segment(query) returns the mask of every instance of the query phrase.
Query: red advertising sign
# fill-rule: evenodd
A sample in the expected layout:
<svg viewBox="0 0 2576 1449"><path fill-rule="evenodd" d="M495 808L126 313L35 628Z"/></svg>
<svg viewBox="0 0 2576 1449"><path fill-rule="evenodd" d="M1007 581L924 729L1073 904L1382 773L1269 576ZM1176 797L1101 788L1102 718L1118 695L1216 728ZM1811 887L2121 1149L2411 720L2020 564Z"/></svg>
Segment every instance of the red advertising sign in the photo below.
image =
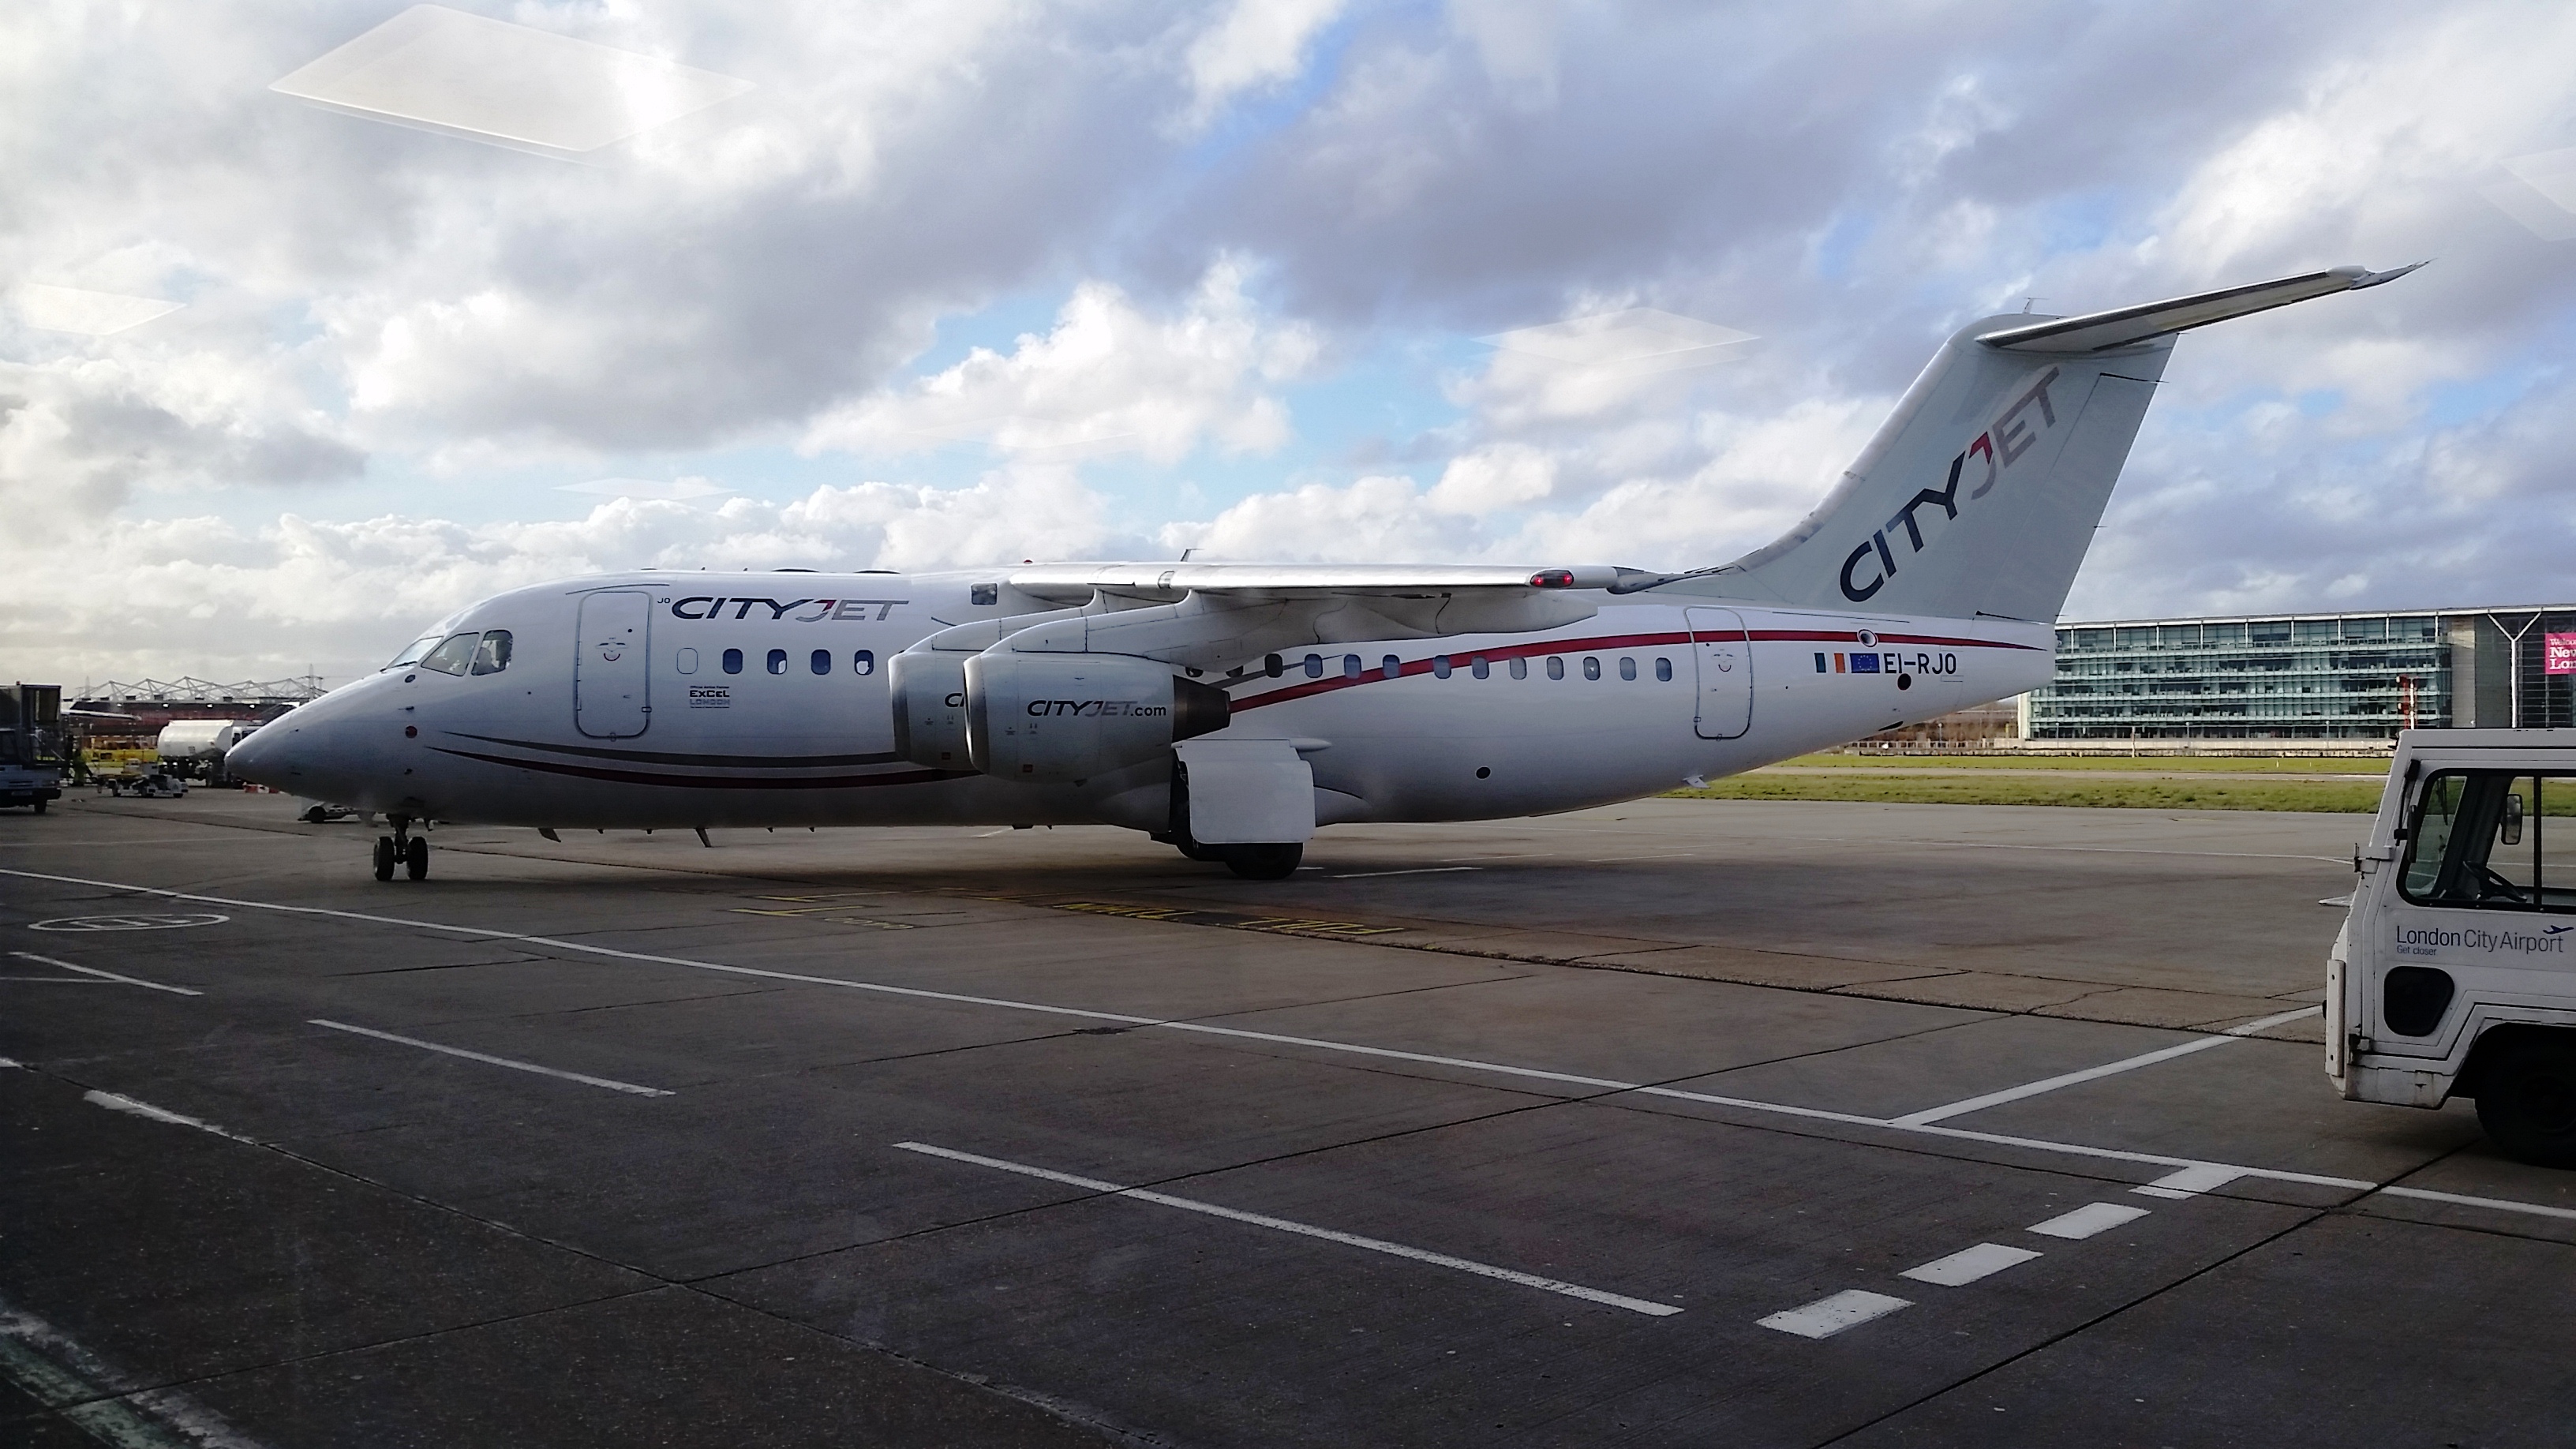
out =
<svg viewBox="0 0 2576 1449"><path fill-rule="evenodd" d="M2544 658L2545 672L2552 675L2576 674L2576 633L2545 633L2544 638Z"/></svg>

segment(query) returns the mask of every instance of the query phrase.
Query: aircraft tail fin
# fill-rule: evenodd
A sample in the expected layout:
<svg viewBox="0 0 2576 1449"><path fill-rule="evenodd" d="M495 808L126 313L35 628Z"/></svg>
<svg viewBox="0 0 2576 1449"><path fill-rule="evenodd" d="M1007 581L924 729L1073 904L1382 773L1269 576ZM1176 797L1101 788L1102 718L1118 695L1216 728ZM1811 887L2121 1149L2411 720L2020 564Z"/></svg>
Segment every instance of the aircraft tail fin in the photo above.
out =
<svg viewBox="0 0 2576 1449"><path fill-rule="evenodd" d="M1629 589L1669 583L1686 592L1769 599L1793 605L1952 617L1997 616L2048 623L2063 605L2180 331L2319 296L2373 286L2414 268L2378 273L2347 267L2073 318L1988 317L1962 328L1947 341L1824 501L1786 536L1730 564L1682 579L1635 580Z"/></svg>

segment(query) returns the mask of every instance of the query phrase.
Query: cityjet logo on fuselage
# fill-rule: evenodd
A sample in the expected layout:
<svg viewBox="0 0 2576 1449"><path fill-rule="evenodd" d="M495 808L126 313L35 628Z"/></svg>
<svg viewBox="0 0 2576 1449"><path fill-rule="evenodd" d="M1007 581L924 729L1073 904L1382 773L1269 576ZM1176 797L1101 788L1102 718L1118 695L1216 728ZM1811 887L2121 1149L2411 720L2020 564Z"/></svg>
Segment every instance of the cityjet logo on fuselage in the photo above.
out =
<svg viewBox="0 0 2576 1449"><path fill-rule="evenodd" d="M2041 376L1952 462L1944 490L1923 489L1847 557L1838 575L1842 593L1853 603L1873 597L1899 569L1887 537L1901 528L1913 554L1919 554L1927 548L1916 511L1932 504L1942 508L1945 520L1955 520L1960 510L1959 490L1969 459L1982 456L1985 468L1983 479L1967 496L1970 501L1982 498L1995 486L2003 469L2015 464L2056 420L2048 389L2060 374L2054 366ZM1876 568L1865 584L1856 580L1856 573L1875 554ZM2040 421L2035 431L2023 414L2035 404Z"/></svg>
<svg viewBox="0 0 2576 1449"><path fill-rule="evenodd" d="M1132 701L1092 700L1033 700L1026 705L1026 713L1032 717L1068 717L1091 718L1108 717L1131 718L1159 717L1169 714L1169 706Z"/></svg>
<svg viewBox="0 0 2576 1449"><path fill-rule="evenodd" d="M732 619L747 619L749 609L757 605L768 611L768 621L817 622L832 620L885 620L893 608L909 600L855 599L804 599L782 601L766 598L732 598L709 596L694 596L671 601L670 612L676 618L693 621L719 619L727 605L733 606Z"/></svg>

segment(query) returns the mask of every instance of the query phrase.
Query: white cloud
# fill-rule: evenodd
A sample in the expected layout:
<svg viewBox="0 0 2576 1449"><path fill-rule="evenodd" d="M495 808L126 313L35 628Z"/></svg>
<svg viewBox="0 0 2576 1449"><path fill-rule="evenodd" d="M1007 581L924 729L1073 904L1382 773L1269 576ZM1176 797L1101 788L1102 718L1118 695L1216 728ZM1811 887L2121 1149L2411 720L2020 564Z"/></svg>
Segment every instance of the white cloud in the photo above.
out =
<svg viewBox="0 0 2576 1449"><path fill-rule="evenodd" d="M1224 260L1209 270L1193 295L1172 316L1151 316L1115 287L1095 281L1077 287L1048 334L1021 336L1008 356L980 347L955 365L904 390L880 393L834 409L805 432L805 450L916 451L944 439L983 440L1002 452L1059 456L1074 451L1095 455L1103 446L1133 447L1157 463L1174 463L1205 444L1233 454L1270 453L1289 439L1286 407L1268 388L1301 377L1315 362L1319 344L1311 328L1267 320L1245 291L1246 267Z"/></svg>
<svg viewBox="0 0 2576 1449"><path fill-rule="evenodd" d="M1188 124L1203 124L1236 95L1293 78L1302 67L1307 47L1319 31L1339 15L1346 0L1236 0L1231 8L1190 43L1184 61L1192 93Z"/></svg>

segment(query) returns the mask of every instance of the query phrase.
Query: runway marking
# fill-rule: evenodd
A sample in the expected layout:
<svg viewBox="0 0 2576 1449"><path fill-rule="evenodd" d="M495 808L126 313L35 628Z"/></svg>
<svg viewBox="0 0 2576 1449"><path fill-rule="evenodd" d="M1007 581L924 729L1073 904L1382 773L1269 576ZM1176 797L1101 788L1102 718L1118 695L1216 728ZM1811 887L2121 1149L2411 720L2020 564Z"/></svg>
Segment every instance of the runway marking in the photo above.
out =
<svg viewBox="0 0 2576 1449"><path fill-rule="evenodd" d="M1899 1276L1912 1280L1943 1286L1961 1286L2043 1256L2036 1251L1994 1243L1980 1243L1971 1247L1903 1272Z"/></svg>
<svg viewBox="0 0 2576 1449"><path fill-rule="evenodd" d="M674 1095L670 1091L558 1069L324 1019L310 1019L309 1024L508 1068L534 1073L641 1096L660 1097Z"/></svg>
<svg viewBox="0 0 2576 1449"><path fill-rule="evenodd" d="M248 1145L261 1146L257 1140L210 1123L151 1105L129 1097L100 1090L89 1090L84 1095L84 1101L114 1111L122 1112L173 1125L185 1126Z"/></svg>
<svg viewBox="0 0 2576 1449"><path fill-rule="evenodd" d="M2321 1006L2311 1006L2249 1022L2227 1031L2122 1060L2037 1081L1890 1119L1898 1125L1920 1126L2163 1062L2223 1045L2284 1023L2323 1011Z"/></svg>
<svg viewBox="0 0 2576 1449"><path fill-rule="evenodd" d="M202 991L147 981L91 967L83 966L25 951L12 951L13 957L37 962L110 982L124 984L187 996L203 996Z"/></svg>
<svg viewBox="0 0 2576 1449"><path fill-rule="evenodd" d="M1340 880L1411 875L1433 873L1452 873L1481 870L1481 867L1469 865L1446 865L1442 866L1333 874L1328 879Z"/></svg>
<svg viewBox="0 0 2576 1449"><path fill-rule="evenodd" d="M220 914L201 913L183 915L151 914L72 917L58 918L31 923L27 929L51 932L72 932L131 931L176 929L223 923L230 918Z"/></svg>
<svg viewBox="0 0 2576 1449"><path fill-rule="evenodd" d="M1843 1291L1795 1309L1782 1311L1758 1320L1756 1325L1819 1341L1850 1328L1911 1306L1911 1301L1857 1289Z"/></svg>
<svg viewBox="0 0 2576 1449"><path fill-rule="evenodd" d="M173 1389L135 1389L135 1380L43 1320L0 1299L0 1377L101 1442L126 1449L261 1449L257 1442L239 1433L221 1416L185 1394Z"/></svg>
<svg viewBox="0 0 2576 1449"><path fill-rule="evenodd" d="M2169 1199L2185 1199L2223 1186L2246 1174L2241 1170L2225 1164L2198 1164L2172 1173L2149 1184L2132 1188L2135 1193Z"/></svg>
<svg viewBox="0 0 2576 1449"><path fill-rule="evenodd" d="M1190 1199L917 1142L897 1142L898 1149L1018 1174L1326 1241L1452 1269L1652 1316L1672 1316L1685 1311L1681 1307L1626 1296L1396 1243Z"/></svg>
<svg viewBox="0 0 2576 1449"><path fill-rule="evenodd" d="M2025 851L2138 854L2202 858L2240 858L2320 861L2337 864L2348 864L2347 858L2294 853L2174 850L2138 847L2114 847L2071 845L2040 845L1961 840L1884 837L1842 837L1774 836L1775 839L1793 839L1827 843L1853 843L1879 846L1930 845Z"/></svg>
<svg viewBox="0 0 2576 1449"><path fill-rule="evenodd" d="M2150 1210L2122 1204L2096 1202L2075 1209L2024 1229L2033 1234L2074 1241L2080 1241L2148 1215Z"/></svg>
<svg viewBox="0 0 2576 1449"><path fill-rule="evenodd" d="M518 942L584 955L902 997L1297 1046L1327 1052L1438 1065L1508 1077L1599 1088L1605 1091L1705 1104L1756 1113L1926 1136L2092 1160L2177 1169L2166 1180L2190 1176L2183 1168L2270 1181L2423 1199L2551 1218L2576 1217L2570 1210L2513 1200L2432 1193L2353 1178L2233 1164L1932 1124L1922 1124L1511 1065L1128 1014L995 998L667 956L517 932L317 907L209 896L123 883L1 868L0 875L250 909Z"/></svg>

